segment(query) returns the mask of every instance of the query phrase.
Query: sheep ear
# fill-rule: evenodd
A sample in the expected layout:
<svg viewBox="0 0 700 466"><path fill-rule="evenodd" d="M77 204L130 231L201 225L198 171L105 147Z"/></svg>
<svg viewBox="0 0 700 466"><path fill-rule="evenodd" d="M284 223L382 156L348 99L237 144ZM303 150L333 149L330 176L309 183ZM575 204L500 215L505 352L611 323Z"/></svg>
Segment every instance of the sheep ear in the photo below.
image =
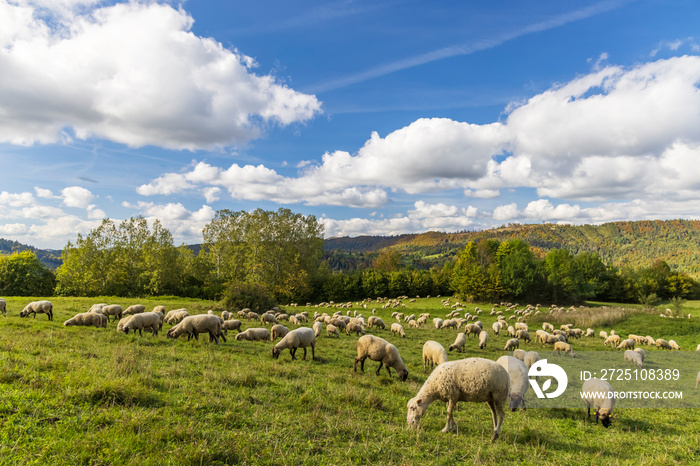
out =
<svg viewBox="0 0 700 466"><path fill-rule="evenodd" d="M416 402L418 405L419 405L423 403L423 400L421 399L417 399Z"/></svg>

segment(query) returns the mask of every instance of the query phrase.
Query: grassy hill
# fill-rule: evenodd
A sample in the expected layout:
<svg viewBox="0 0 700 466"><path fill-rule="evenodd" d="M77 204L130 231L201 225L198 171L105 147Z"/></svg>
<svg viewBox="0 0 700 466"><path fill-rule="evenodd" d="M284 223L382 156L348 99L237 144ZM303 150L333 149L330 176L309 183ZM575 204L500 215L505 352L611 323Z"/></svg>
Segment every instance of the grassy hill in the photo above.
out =
<svg viewBox="0 0 700 466"><path fill-rule="evenodd" d="M40 249L14 241L4 239L0 238L0 255L9 255L15 253L27 251L35 253L39 260L50 269L56 269L62 263L60 250L44 250Z"/></svg>

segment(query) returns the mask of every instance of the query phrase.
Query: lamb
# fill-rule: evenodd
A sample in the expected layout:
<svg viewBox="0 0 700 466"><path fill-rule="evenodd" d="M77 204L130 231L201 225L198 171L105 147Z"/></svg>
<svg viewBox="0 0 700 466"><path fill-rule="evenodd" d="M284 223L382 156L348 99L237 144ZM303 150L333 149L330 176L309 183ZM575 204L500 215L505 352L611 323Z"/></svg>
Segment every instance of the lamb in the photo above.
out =
<svg viewBox="0 0 700 466"><path fill-rule="evenodd" d="M626 350L624 354L624 360L629 361L637 365L637 367L641 369L643 366L643 358L641 354L633 350Z"/></svg>
<svg viewBox="0 0 700 466"><path fill-rule="evenodd" d="M367 323L369 328L376 327L383 329L385 329L385 324L381 318L377 316L374 315L369 317Z"/></svg>
<svg viewBox="0 0 700 466"><path fill-rule="evenodd" d="M464 350L464 346L466 342L466 337L465 333L458 333L455 340L453 344L449 346L449 351L455 350L455 349L459 351L459 352L463 352Z"/></svg>
<svg viewBox="0 0 700 466"><path fill-rule="evenodd" d="M489 339L489 334L485 331L481 331L479 334L479 348L484 350Z"/></svg>
<svg viewBox="0 0 700 466"><path fill-rule="evenodd" d="M350 321L346 326L346 332L349 336L352 332L356 332L358 336L366 334L365 333L365 329L363 325L358 321Z"/></svg>
<svg viewBox="0 0 700 466"><path fill-rule="evenodd" d="M0 312L2 312L6 317L7 313L6 307L6 303L5 299L1 298L0 299Z"/></svg>
<svg viewBox="0 0 700 466"><path fill-rule="evenodd" d="M94 312L78 313L73 317L67 320L62 324L65 326L90 326L106 328L107 320L106 316Z"/></svg>
<svg viewBox="0 0 700 466"><path fill-rule="evenodd" d="M357 347L358 355L354 361L354 371L356 372L357 363L360 362L362 372L364 372L364 363L367 358L381 362L375 374L378 375L382 367L385 365L390 376L390 368L394 368L400 380L405 381L408 376L408 371L395 346L383 339L372 335L364 335L358 339Z"/></svg>
<svg viewBox="0 0 700 466"><path fill-rule="evenodd" d="M671 348L671 349L676 350L681 350L681 347L673 340L669 340L668 343Z"/></svg>
<svg viewBox="0 0 700 466"><path fill-rule="evenodd" d="M266 328L249 328L243 332L237 334L235 338L236 340L257 341L266 341L270 340L271 336L271 332Z"/></svg>
<svg viewBox="0 0 700 466"><path fill-rule="evenodd" d="M318 321L317 321L312 325L312 329L314 330L314 333L317 338L320 336L322 329L322 323Z"/></svg>
<svg viewBox="0 0 700 466"><path fill-rule="evenodd" d="M672 348L669 343L665 340L660 338L656 340L656 346L660 349L665 349L672 350Z"/></svg>
<svg viewBox="0 0 700 466"><path fill-rule="evenodd" d="M167 333L167 337L175 339L184 334L188 334L188 342L193 335L198 341L198 334L208 332L210 337L210 341L214 341L219 345L219 338L226 340L222 332L222 322L219 316L205 314L186 316L180 323L172 327ZM237 340L242 333L236 335ZM266 336L269 338L269 334Z"/></svg>
<svg viewBox="0 0 700 466"><path fill-rule="evenodd" d="M403 337L404 338L406 338L405 330L403 329L402 325L401 325L397 323L392 323L390 329L390 330L392 334L397 334Z"/></svg>
<svg viewBox="0 0 700 466"><path fill-rule="evenodd" d="M519 339L517 338L513 338L509 340L508 340L504 348L505 351L511 350L519 347Z"/></svg>
<svg viewBox="0 0 700 466"><path fill-rule="evenodd" d="M241 330L241 327L242 323L240 320L236 319L232 319L228 320L225 320L222 325L222 330L226 336L228 330L237 330L240 334Z"/></svg>
<svg viewBox="0 0 700 466"><path fill-rule="evenodd" d="M331 324L328 324L326 328L327 332L327 336L335 335L335 336L339 337L339 333L338 329L335 325Z"/></svg>
<svg viewBox="0 0 700 466"><path fill-rule="evenodd" d="M608 337L608 333L605 331L600 331L598 336L604 340L606 340Z"/></svg>
<svg viewBox="0 0 700 466"><path fill-rule="evenodd" d="M624 349L634 349L635 345L635 340L630 338L624 340L615 348L619 350Z"/></svg>
<svg viewBox="0 0 700 466"><path fill-rule="evenodd" d="M160 317L157 313L149 312L141 313L136 314L127 322L122 327L122 331L128 335L129 330L139 331L140 336L142 336L142 329L151 330L153 335L156 336L160 327Z"/></svg>
<svg viewBox="0 0 700 466"><path fill-rule="evenodd" d="M611 424L612 413L615 403L614 395L610 396L613 392L612 386L606 381L595 378L591 378L583 383L581 390L584 396L584 400L587 406L587 418L590 418L590 409L592 405L595 409L596 423L600 420L605 428L608 428Z"/></svg>
<svg viewBox="0 0 700 466"><path fill-rule="evenodd" d="M500 364L508 373L510 381L510 385L508 403L511 411L515 411L520 405L525 411L525 394L529 388L528 369L524 363L520 359L506 355L499 358L496 362Z"/></svg>
<svg viewBox="0 0 700 466"><path fill-rule="evenodd" d="M432 340L427 340L423 347L422 356L424 367L424 372L428 371L426 366L430 365L432 371L434 366L447 362L448 358L447 353L441 344Z"/></svg>
<svg viewBox="0 0 700 466"><path fill-rule="evenodd" d="M491 410L494 431L491 438L493 443L499 436L502 424L505 417L505 407L509 393L510 384L508 373L502 366L494 361L482 358L469 358L440 364L428 378L415 397L410 400L407 405L407 422L410 428L417 428L422 417L431 403L436 400L447 402L447 422L442 432L454 432L458 430L453 417L453 412L458 402L486 402Z"/></svg>
<svg viewBox="0 0 700 466"><path fill-rule="evenodd" d="M44 300L40 301L31 302L19 313L20 317L27 317L31 312L36 319L36 315L42 313L47 314L49 322L53 320L53 304L49 301Z"/></svg>
<svg viewBox="0 0 700 466"><path fill-rule="evenodd" d="M114 316L114 321L120 320L123 316L123 310L122 306L115 304L111 305L106 305L101 308L102 313L107 316L109 322L111 321L110 316Z"/></svg>
<svg viewBox="0 0 700 466"><path fill-rule="evenodd" d="M144 305L136 304L138 305L133 305L128 307L127 309L123 311L122 315L132 315L142 313L146 310Z"/></svg>
<svg viewBox="0 0 700 466"><path fill-rule="evenodd" d="M282 351L286 349L290 350L292 360L296 359L295 354L298 348L304 348L304 360L306 359L307 351L307 347L311 346L312 352L312 360L315 360L315 352L316 338L313 329L306 327L299 327L286 334L273 348L272 353L274 359L277 359Z"/></svg>
<svg viewBox="0 0 700 466"><path fill-rule="evenodd" d="M556 351L560 356L560 352L564 350L565 354L568 353L574 358L575 354L570 344L563 342L556 342L554 345L553 351Z"/></svg>
<svg viewBox="0 0 700 466"><path fill-rule="evenodd" d="M180 323L183 319L189 316L189 312L183 308L182 309L172 310L168 312L164 319L165 323L173 325Z"/></svg>

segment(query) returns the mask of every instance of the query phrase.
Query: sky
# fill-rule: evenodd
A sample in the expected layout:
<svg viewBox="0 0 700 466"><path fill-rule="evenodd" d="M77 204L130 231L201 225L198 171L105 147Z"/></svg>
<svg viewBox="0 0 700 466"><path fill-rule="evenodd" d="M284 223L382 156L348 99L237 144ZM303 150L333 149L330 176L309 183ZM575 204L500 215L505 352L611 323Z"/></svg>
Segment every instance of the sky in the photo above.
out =
<svg viewBox="0 0 700 466"><path fill-rule="evenodd" d="M0 237L43 248L60 249L109 218L117 222L136 216L159 220L172 234L176 245L202 242L202 229L219 210L287 209L319 218L327 237L483 230L513 223L599 224L618 220L700 218L700 8L696 0L476 0L471 2L390 0L276 1L237 2L228 0L184 1L0 0Z"/></svg>

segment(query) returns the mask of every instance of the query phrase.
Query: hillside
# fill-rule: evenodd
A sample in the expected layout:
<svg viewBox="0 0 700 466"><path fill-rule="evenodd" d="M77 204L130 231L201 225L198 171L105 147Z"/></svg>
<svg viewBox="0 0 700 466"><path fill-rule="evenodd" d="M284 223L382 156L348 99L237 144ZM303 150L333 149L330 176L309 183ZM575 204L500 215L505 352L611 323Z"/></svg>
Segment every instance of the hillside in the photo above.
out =
<svg viewBox="0 0 700 466"><path fill-rule="evenodd" d="M336 257L343 257L345 263L351 262L351 256L360 254L361 262L372 262L367 256L384 248L396 249L401 253L406 263L420 268L443 264L452 258L470 241L478 242L483 239L494 239L501 241L520 239L528 243L537 254L544 254L552 248L566 249L575 254L584 251L597 252L605 262L618 266L648 267L657 259L663 259L675 270L681 270L695 277L700 276L700 221L690 220L669 220L665 221L614 222L601 225L585 225L579 226L546 224L510 225L491 230L455 233L428 232L423 234L388 237L356 238L334 238L326 240L325 249L326 255L332 263Z"/></svg>
<svg viewBox="0 0 700 466"><path fill-rule="evenodd" d="M40 249L14 241L4 239L0 238L0 255L9 255L14 253L27 251L35 253L39 260L50 269L55 269L62 264L61 257L61 250L44 250Z"/></svg>

